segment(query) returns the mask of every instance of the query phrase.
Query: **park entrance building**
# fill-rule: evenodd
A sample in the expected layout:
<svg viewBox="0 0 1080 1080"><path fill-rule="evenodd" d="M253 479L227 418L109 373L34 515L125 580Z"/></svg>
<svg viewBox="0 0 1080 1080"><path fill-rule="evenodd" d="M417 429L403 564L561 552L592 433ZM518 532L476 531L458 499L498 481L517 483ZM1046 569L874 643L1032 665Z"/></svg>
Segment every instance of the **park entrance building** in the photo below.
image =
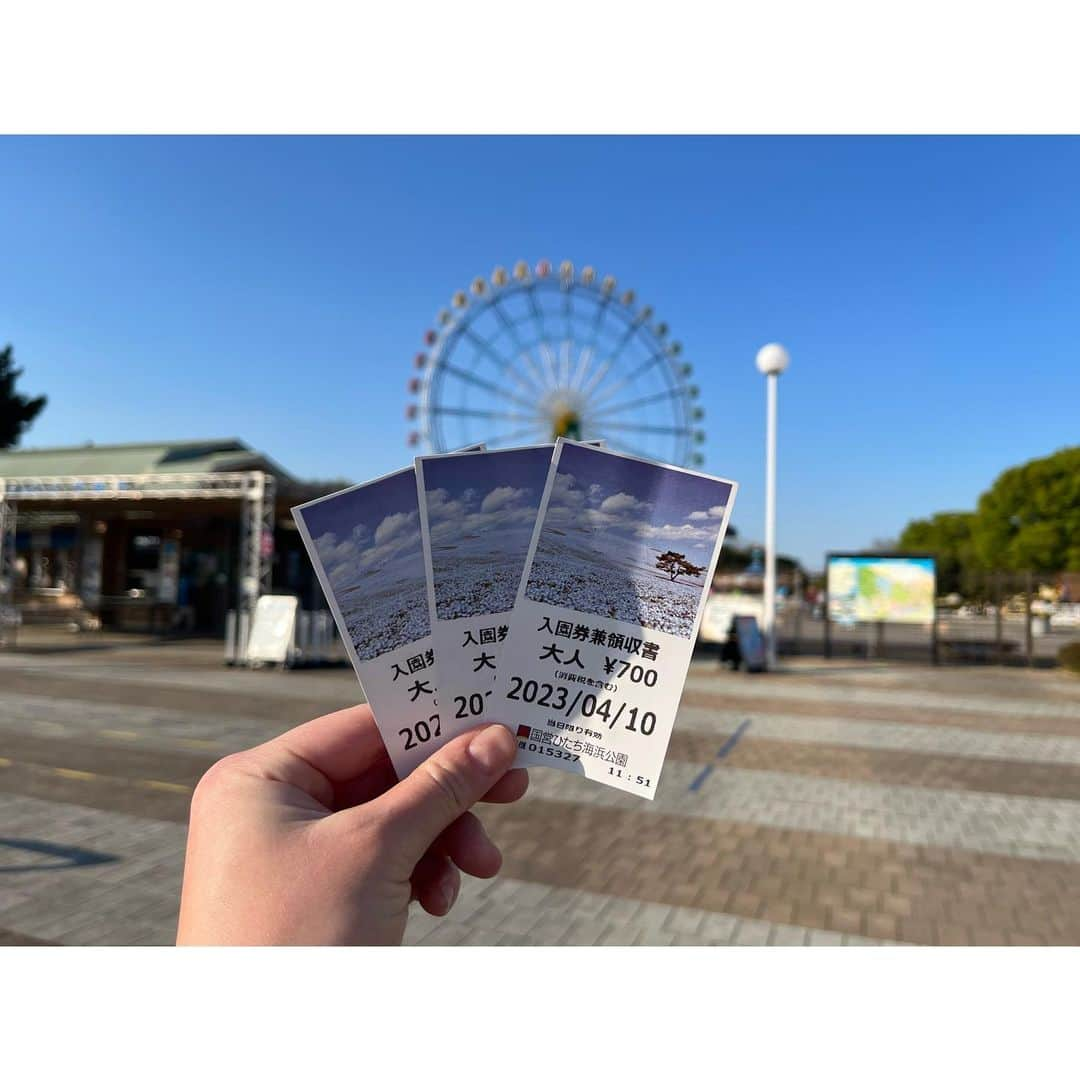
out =
<svg viewBox="0 0 1080 1080"><path fill-rule="evenodd" d="M236 439L0 451L0 608L17 611L22 622L47 621L145 631L223 633L228 610L250 611L259 595L272 590L295 593L306 608L318 608L322 601L288 508L325 492L326 488L301 483L274 462Z"/></svg>

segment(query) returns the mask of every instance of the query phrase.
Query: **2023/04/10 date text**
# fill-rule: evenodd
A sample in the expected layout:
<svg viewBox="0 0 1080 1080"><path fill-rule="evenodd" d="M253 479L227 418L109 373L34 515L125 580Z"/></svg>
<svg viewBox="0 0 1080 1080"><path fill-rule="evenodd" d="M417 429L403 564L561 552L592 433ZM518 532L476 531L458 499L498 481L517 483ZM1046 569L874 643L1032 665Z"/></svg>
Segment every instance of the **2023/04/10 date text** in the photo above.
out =
<svg viewBox="0 0 1080 1080"><path fill-rule="evenodd" d="M568 687L512 676L506 696L508 700L518 700L560 713L568 718L577 715L587 719L597 718L613 730L622 719L626 730L650 736L656 728L656 714L623 701L616 706L614 701L608 698L601 700L594 694L578 689L572 696Z"/></svg>

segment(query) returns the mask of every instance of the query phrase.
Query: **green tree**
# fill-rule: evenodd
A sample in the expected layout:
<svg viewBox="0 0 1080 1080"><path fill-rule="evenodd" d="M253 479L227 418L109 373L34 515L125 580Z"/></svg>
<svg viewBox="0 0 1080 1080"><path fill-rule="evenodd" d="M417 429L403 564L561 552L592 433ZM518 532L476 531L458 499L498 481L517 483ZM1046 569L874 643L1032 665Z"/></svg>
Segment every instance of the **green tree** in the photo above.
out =
<svg viewBox="0 0 1080 1080"><path fill-rule="evenodd" d="M972 535L975 514L971 512L942 512L925 519L912 520L904 529L897 544L897 550L909 553L924 553L933 555L936 561L938 584L938 591L944 593L963 591L965 571L974 570L977 565Z"/></svg>
<svg viewBox="0 0 1080 1080"><path fill-rule="evenodd" d="M656 556L656 567L668 573L671 581L675 581L678 576L685 575L697 577L703 573L705 567L695 565L689 562L682 553L670 550L662 554Z"/></svg>
<svg viewBox="0 0 1080 1080"><path fill-rule="evenodd" d="M1074 446L1004 471L979 500L972 531L974 552L983 565L1015 570L1029 569L1046 572L1080 569L1080 446Z"/></svg>
<svg viewBox="0 0 1080 1080"><path fill-rule="evenodd" d="M24 372L14 367L13 348L10 344L0 350L0 449L8 448L16 445L24 431L33 421L45 406L47 400L45 396L30 398L15 391L15 383Z"/></svg>

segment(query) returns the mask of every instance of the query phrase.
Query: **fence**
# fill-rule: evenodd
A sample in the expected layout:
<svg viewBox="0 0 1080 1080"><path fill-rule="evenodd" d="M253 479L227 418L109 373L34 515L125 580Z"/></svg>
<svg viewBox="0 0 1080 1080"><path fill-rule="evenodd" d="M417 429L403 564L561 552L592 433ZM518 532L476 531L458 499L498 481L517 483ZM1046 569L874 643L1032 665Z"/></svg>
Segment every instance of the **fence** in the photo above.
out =
<svg viewBox="0 0 1080 1080"><path fill-rule="evenodd" d="M778 615L778 649L781 655L819 655L918 660L945 663L991 663L1048 667L1055 665L1061 646L1080 638L1080 597L1073 597L1059 585L1059 575L1003 571L964 571L959 578L963 591L938 598L936 623L932 626L886 623L826 624L819 605L794 600L783 605Z"/></svg>

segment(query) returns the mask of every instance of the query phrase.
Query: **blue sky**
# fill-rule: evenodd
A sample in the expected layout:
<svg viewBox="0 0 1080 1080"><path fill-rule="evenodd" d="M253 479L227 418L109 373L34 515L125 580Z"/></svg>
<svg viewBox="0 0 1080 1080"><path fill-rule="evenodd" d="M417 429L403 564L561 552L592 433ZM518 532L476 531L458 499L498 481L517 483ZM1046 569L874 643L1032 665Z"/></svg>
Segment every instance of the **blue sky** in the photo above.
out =
<svg viewBox="0 0 1080 1080"><path fill-rule="evenodd" d="M562 530L589 536L590 546L613 550L638 545L646 554L633 553L630 557L652 563L650 552L674 550L707 566L731 491L730 485L686 472L658 468L633 458L626 459L588 447L569 445L562 450L546 517Z"/></svg>
<svg viewBox="0 0 1080 1080"><path fill-rule="evenodd" d="M707 421L706 469L742 482L733 521L745 539L761 535L763 388L752 359L761 343L780 339L794 358L780 385L779 546L816 565L827 548L850 549L897 533L909 517L969 506L1002 468L1078 440L1077 297L1080 287L1080 142L1074 139L281 139L7 139L0 139L0 340L14 342L26 392L47 392L51 401L23 445L239 435L300 475L365 480L407 463L404 385L424 331L454 290L500 263L568 258L614 274L667 320L695 368Z"/></svg>

